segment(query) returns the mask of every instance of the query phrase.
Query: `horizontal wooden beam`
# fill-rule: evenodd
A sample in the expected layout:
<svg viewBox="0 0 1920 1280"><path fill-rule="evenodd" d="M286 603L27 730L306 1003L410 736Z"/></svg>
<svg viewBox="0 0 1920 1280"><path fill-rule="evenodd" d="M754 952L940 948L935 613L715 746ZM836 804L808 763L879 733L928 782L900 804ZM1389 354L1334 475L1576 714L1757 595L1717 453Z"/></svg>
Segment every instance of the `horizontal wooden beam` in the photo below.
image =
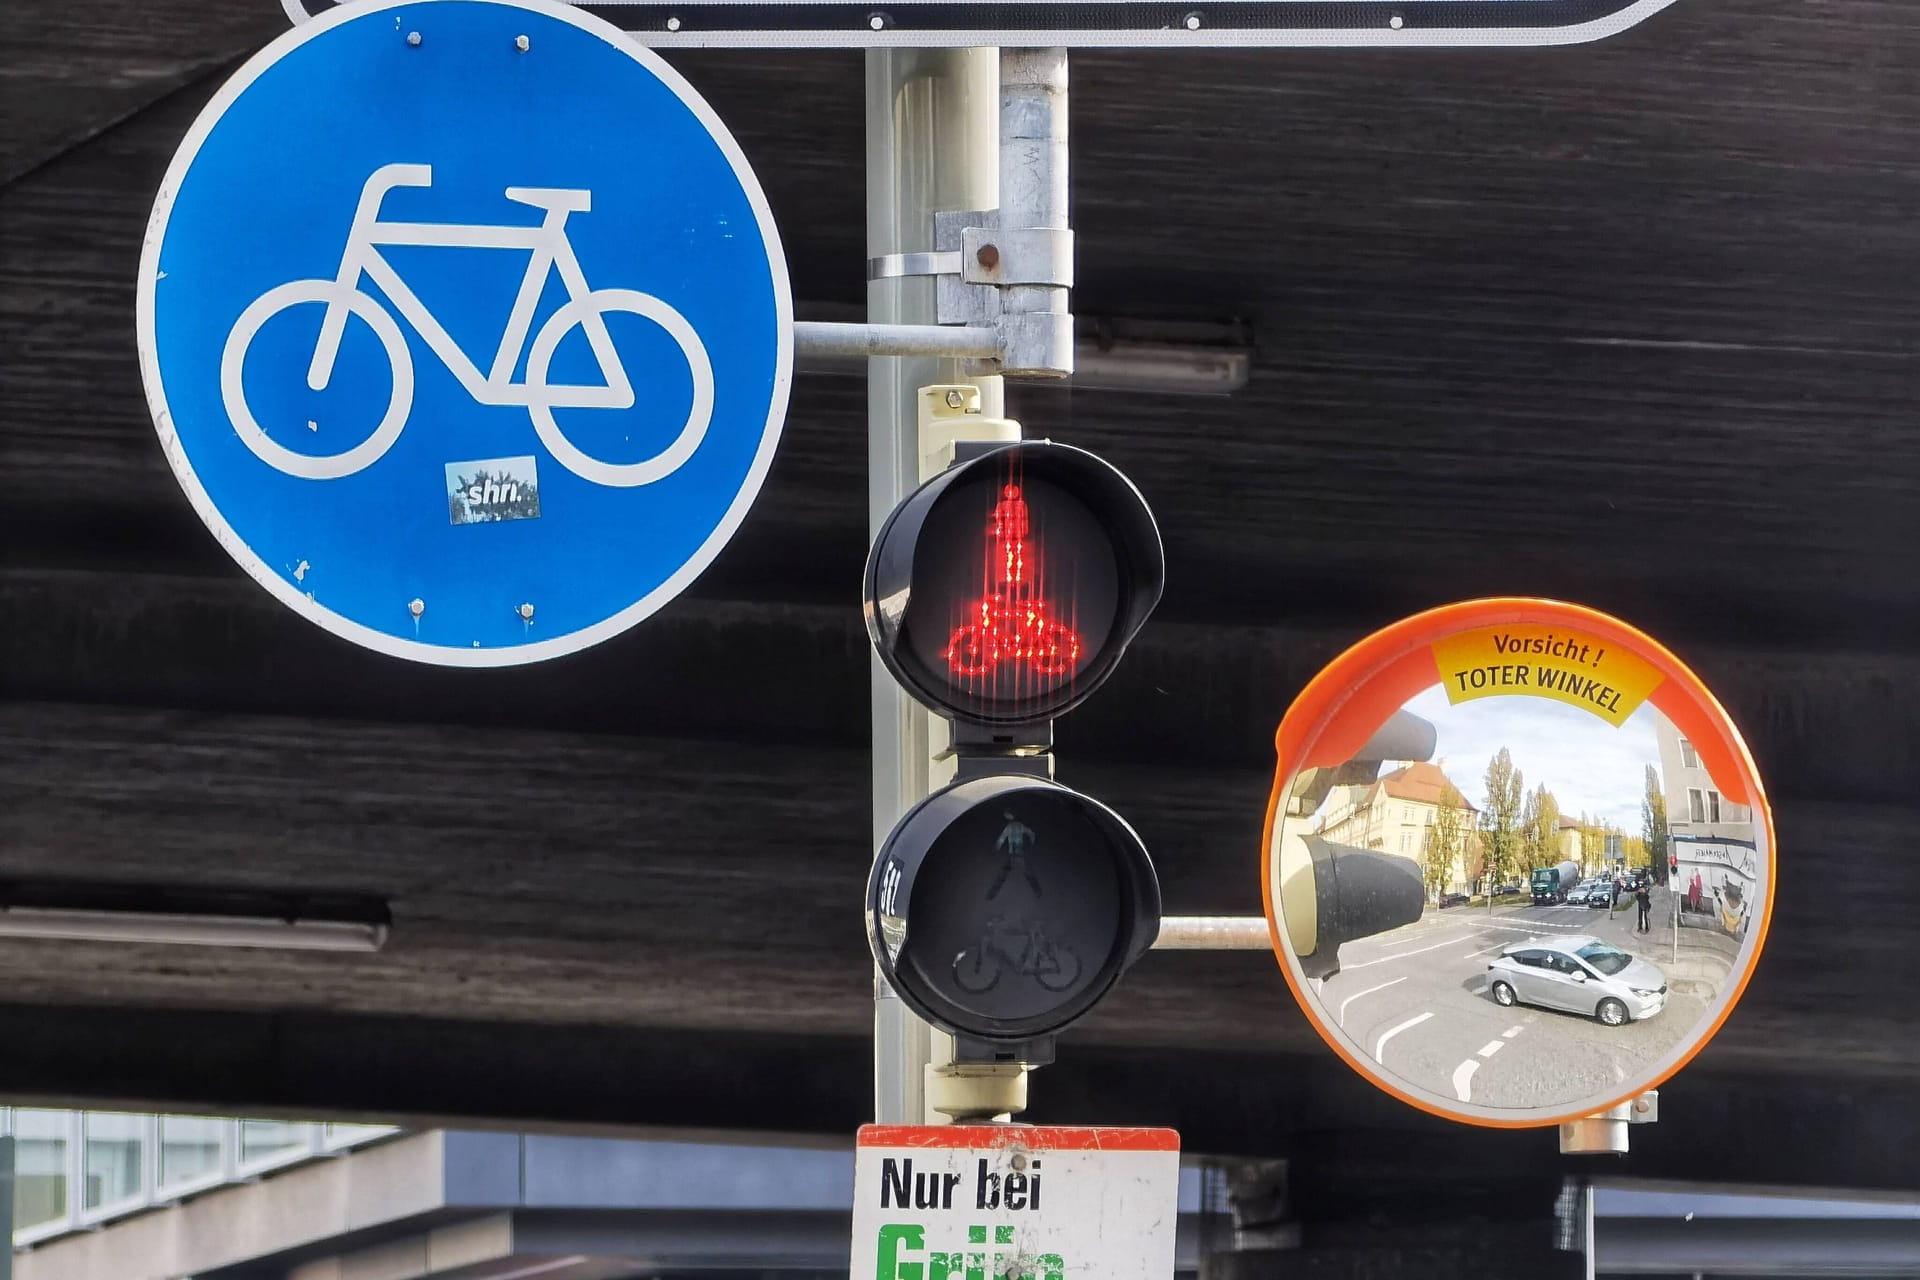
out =
<svg viewBox="0 0 1920 1280"><path fill-rule="evenodd" d="M682 599L622 637L563 663L481 673L390 662L332 638L288 611L235 571L218 578L0 569L0 614L23 622L0 632L0 697L54 701L106 700L131 706L456 724L494 735L529 729L569 729L860 748L868 738L868 645L851 586L838 604L751 603L704 597ZM1163 618L1150 623L1107 687L1059 726L1066 768L1084 760L1258 769L1273 759L1273 731L1295 695L1320 668L1370 628L1359 620L1207 624ZM1885 650L1841 651L1722 633L1670 642L1691 662L1740 724L1776 797L1900 803L1911 796L1906 779L1920 772L1920 723L1897 709L1920 704L1920 656L1888 636Z"/></svg>
<svg viewBox="0 0 1920 1280"><path fill-rule="evenodd" d="M435 1016L524 1024L575 1024L860 1035L869 1020L870 973L859 914L870 857L864 751L488 728L303 720L43 704L0 705L0 875L368 894L390 902L395 932L385 951L367 956L12 941L0 944L9 1001ZM1908 922L1920 911L1920 879L1899 872L1912 824L1906 809L1796 799L1779 806L1783 874L1767 959L1743 1006L1709 1052L1728 1068L1871 1076L1910 1070L1904 1040L1889 1029L1884 983L1845 976L1886 972L1909 948ZM1154 852L1170 912L1256 914L1260 833L1269 778L1263 770L1069 760L1062 779L1120 806ZM1151 955L1075 1036L1102 1043L1300 1053L1317 1044L1269 961L1254 953Z"/></svg>

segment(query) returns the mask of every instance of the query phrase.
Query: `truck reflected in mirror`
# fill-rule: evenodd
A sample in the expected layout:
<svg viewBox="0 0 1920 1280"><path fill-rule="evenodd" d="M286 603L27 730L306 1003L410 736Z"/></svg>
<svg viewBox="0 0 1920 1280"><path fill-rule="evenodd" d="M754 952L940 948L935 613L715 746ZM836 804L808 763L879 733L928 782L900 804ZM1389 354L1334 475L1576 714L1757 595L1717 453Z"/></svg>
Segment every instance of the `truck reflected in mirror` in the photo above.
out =
<svg viewBox="0 0 1920 1280"><path fill-rule="evenodd" d="M1687 1060L1726 1017L1758 955L1771 893L1771 821L1751 763L1723 711L1674 657L1612 618L1544 601L1487 601L1421 616L1363 642L1316 680L1284 721L1265 857L1267 898L1284 971L1318 1031L1351 1063L1395 1095L1447 1116L1489 1125L1545 1125L1592 1113L1654 1086Z"/></svg>

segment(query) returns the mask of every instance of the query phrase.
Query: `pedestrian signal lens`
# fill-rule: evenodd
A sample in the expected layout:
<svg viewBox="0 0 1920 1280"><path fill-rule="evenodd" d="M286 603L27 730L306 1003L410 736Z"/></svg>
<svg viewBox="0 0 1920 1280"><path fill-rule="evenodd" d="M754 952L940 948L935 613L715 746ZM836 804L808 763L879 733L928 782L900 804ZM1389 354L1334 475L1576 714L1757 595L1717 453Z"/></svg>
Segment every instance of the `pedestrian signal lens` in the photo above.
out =
<svg viewBox="0 0 1920 1280"><path fill-rule="evenodd" d="M928 602L945 599L949 606L944 620L929 607L928 625L911 625L907 636L917 658L931 670L944 670L955 702L1033 702L1069 686L1114 632L1119 592L1118 565L1106 535L1088 505L1066 489L1043 479L988 473L959 486L929 517L915 586Z"/></svg>
<svg viewBox="0 0 1920 1280"><path fill-rule="evenodd" d="M1031 537L1031 511L1019 483L1005 485L990 522L981 596L964 607L964 619L950 638L945 655L950 673L961 680L997 676L1003 668L1011 666L1015 674L1072 677L1084 648L1072 623L1051 614L1046 590L1038 585L1042 555Z"/></svg>
<svg viewBox="0 0 1920 1280"><path fill-rule="evenodd" d="M917 697L943 714L1000 723L1048 718L1079 702L1105 679L1160 595L1164 565L1158 533L1141 497L1119 472L1086 452L1043 441L1006 447L950 469L911 496L888 518L867 567L868 627L885 664Z"/></svg>
<svg viewBox="0 0 1920 1280"><path fill-rule="evenodd" d="M881 850L870 885L869 924L875 954L896 990L920 1015L948 1030L990 1039L1024 1039L1057 1031L1091 1008L1158 933L1159 894L1151 862L1134 832L1107 807L1055 783L1028 777L994 777L963 782L928 799L902 819Z"/></svg>

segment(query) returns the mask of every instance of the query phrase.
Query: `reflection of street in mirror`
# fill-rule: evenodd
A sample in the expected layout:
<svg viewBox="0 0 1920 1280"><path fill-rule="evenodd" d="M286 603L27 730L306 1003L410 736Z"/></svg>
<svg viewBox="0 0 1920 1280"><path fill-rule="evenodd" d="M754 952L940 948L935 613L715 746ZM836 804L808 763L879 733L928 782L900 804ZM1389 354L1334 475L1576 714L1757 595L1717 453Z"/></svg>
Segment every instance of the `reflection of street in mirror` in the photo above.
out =
<svg viewBox="0 0 1920 1280"><path fill-rule="evenodd" d="M1323 1025L1358 1059L1413 1092L1482 1108L1551 1109L1611 1097L1673 1064L1708 1029L1742 962L1750 908L1765 902L1765 828L1747 807L1727 798L1667 716L1645 703L1617 727L1581 709L1535 697L1485 697L1455 705L1436 687L1410 699L1404 710L1434 725L1436 746L1426 761L1361 760L1300 775L1274 841L1282 919ZM1408 888L1388 911L1388 879Z"/></svg>

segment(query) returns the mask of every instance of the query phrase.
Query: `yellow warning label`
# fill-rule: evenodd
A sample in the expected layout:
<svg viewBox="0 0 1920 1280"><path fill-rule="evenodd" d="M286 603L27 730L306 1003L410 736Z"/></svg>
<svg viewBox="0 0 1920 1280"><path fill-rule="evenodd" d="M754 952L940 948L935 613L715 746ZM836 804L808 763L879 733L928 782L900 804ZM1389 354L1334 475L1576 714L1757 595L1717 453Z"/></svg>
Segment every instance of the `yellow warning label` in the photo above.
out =
<svg viewBox="0 0 1920 1280"><path fill-rule="evenodd" d="M1665 678L1660 671L1637 655L1614 644L1565 627L1527 624L1487 627L1457 634L1433 643L1432 650L1451 704L1490 696L1521 695L1551 698L1586 710L1619 727Z"/></svg>

